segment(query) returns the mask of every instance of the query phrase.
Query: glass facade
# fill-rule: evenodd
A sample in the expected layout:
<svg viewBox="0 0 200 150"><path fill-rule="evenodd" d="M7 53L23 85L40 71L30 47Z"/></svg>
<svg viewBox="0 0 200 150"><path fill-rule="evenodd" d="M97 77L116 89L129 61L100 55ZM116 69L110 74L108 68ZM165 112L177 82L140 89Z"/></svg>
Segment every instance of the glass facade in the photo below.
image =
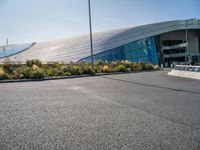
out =
<svg viewBox="0 0 200 150"><path fill-rule="evenodd" d="M93 56L94 60L94 61L101 60L110 62L113 61L127 60L133 62L141 62L154 64L158 64L158 60L156 50L156 46L154 37L150 37L148 38L132 42L128 44L100 53ZM86 57L88 58L81 59L79 62L91 62L91 57Z"/></svg>
<svg viewBox="0 0 200 150"><path fill-rule="evenodd" d="M0 58L2 58L10 56L18 53L32 46L34 43L29 43L27 44L13 45L4 46L0 47Z"/></svg>

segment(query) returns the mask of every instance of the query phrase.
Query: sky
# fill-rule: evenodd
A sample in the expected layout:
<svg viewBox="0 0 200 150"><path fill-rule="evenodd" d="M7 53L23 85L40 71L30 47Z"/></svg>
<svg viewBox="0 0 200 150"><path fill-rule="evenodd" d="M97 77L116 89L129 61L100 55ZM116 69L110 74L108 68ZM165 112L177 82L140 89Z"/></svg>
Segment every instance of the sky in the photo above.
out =
<svg viewBox="0 0 200 150"><path fill-rule="evenodd" d="M7 37L9 40L9 44L16 44L43 41L54 40L68 37L72 37L84 34L88 34L89 30L88 21L88 0L0 0L0 45L4 45ZM176 20L183 19L200 18L200 0L91 0L92 18L92 23L93 31L96 32L114 29L130 27L162 21Z"/></svg>

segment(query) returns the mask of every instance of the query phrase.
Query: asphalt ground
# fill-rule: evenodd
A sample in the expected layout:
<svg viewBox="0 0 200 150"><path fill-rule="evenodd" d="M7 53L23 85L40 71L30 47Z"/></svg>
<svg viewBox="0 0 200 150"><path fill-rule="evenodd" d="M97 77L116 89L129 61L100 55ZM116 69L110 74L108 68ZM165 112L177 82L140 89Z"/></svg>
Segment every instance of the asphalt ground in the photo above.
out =
<svg viewBox="0 0 200 150"><path fill-rule="evenodd" d="M88 77L72 79L55 80L32 82L4 83L0 83L0 150L44 149L48 150L61 149L85 149L89 150L100 149L109 149L162 150L200 150L200 81L191 79L168 76L166 71L159 71L157 72L148 72L125 74Z"/></svg>

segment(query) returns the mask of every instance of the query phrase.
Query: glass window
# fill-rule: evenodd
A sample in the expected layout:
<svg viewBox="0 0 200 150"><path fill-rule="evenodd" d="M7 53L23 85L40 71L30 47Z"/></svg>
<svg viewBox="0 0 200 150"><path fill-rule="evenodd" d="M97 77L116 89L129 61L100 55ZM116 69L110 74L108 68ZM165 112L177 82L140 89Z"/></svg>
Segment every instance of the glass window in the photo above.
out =
<svg viewBox="0 0 200 150"><path fill-rule="evenodd" d="M33 44L34 43L29 43L27 44L13 45L4 46L0 47L0 58L2 58L10 56L18 53L32 46Z"/></svg>
<svg viewBox="0 0 200 150"><path fill-rule="evenodd" d="M147 63L158 64L158 60L156 50L155 40L154 37L151 37L144 39L133 42L104 52L94 55L94 60L113 61L127 60L133 62L142 62ZM81 60L79 61L91 61L90 57L88 57Z"/></svg>

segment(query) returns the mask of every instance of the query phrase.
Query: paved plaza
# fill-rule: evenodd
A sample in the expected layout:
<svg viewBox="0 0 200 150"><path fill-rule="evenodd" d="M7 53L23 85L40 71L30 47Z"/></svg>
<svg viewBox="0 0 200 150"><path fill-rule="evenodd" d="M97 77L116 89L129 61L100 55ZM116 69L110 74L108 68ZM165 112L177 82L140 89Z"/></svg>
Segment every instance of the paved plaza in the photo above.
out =
<svg viewBox="0 0 200 150"><path fill-rule="evenodd" d="M0 83L0 150L9 149L18 150L29 149L44 149L48 150L61 149L80 149L92 150L97 149L108 150L112 149L159 150L196 150L200 149L200 81L190 79L167 76L167 71L160 71L156 72L148 72L99 76L69 79L32 82L6 83Z"/></svg>

